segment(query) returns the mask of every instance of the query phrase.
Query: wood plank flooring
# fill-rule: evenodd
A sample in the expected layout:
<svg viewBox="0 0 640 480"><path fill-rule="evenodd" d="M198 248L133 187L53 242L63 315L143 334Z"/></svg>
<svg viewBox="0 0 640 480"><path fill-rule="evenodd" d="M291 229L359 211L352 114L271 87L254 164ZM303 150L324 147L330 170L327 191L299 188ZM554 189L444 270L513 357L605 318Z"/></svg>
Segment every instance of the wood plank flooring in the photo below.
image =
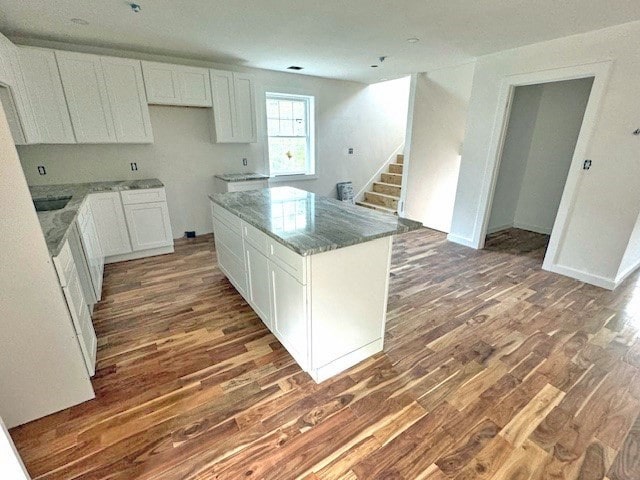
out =
<svg viewBox="0 0 640 480"><path fill-rule="evenodd" d="M298 367L215 266L215 253L211 236L178 243L175 254L107 266L103 300L97 308L95 322L99 342L96 399L12 430L12 435L32 477L40 479L379 479L640 479L640 296L635 275L614 293L540 270L545 241L543 236L503 231L502 242L490 237L486 251L476 251L446 242L444 233L422 230L395 239L384 352L318 386Z"/></svg>

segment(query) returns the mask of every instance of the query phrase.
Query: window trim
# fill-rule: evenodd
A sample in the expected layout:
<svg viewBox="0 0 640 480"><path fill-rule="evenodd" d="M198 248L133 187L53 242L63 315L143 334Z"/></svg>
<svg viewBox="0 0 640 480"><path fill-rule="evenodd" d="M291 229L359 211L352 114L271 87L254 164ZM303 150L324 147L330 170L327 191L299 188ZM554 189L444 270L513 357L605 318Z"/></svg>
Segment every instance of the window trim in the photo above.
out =
<svg viewBox="0 0 640 480"><path fill-rule="evenodd" d="M316 146L315 107L315 96L308 94L290 93L286 93L271 91L265 91L265 95L263 105L265 109L264 117L266 137L266 155L268 172L272 182L282 182L296 180L308 180L317 179ZM304 100L306 104L307 122L307 149L308 163L306 172L287 173L275 174L271 171L271 162L269 148L268 116L266 107L266 103L269 98L280 99L288 99L296 101ZM292 137L296 139L302 137Z"/></svg>

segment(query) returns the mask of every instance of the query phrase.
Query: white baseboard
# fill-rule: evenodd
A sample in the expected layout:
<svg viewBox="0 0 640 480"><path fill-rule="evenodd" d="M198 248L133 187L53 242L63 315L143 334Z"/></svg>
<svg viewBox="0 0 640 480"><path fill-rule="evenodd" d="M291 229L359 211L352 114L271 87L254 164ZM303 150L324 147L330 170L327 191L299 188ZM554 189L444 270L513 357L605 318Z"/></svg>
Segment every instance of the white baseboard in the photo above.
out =
<svg viewBox="0 0 640 480"><path fill-rule="evenodd" d="M615 285L617 287L621 284L640 267L640 261L628 268L624 271L616 276Z"/></svg>
<svg viewBox="0 0 640 480"><path fill-rule="evenodd" d="M515 228L542 234L550 235L552 231L552 228L543 227L516 222L515 223L491 227L488 227L487 234L492 234L504 230L511 228Z"/></svg>
<svg viewBox="0 0 640 480"><path fill-rule="evenodd" d="M610 290L614 290L619 283L614 279L609 278L564 266L559 265L555 265L543 266L543 269L555 273L570 277L589 284Z"/></svg>
<svg viewBox="0 0 640 480"><path fill-rule="evenodd" d="M513 224L507 224L503 225L490 227L487 230L487 234L492 234L504 230L511 228L513 228Z"/></svg>
<svg viewBox="0 0 640 480"><path fill-rule="evenodd" d="M469 239L453 234L449 233L447 236L447 240L453 243L459 244L465 246L476 249L478 249L478 245L471 239Z"/></svg>
<svg viewBox="0 0 640 480"><path fill-rule="evenodd" d="M552 231L552 228L542 227L534 225L525 224L525 223L514 222L513 227L516 228L542 234L550 235Z"/></svg>
<svg viewBox="0 0 640 480"><path fill-rule="evenodd" d="M316 383L320 383L354 366L362 361L383 350L383 339L381 338L339 358L328 364L316 369L309 370L309 373Z"/></svg>
<svg viewBox="0 0 640 480"><path fill-rule="evenodd" d="M153 256L167 254L174 252L174 245L169 246L161 247L153 249L138 251L133 252L125 254L110 256L105 258L105 264L131 260L143 258Z"/></svg>

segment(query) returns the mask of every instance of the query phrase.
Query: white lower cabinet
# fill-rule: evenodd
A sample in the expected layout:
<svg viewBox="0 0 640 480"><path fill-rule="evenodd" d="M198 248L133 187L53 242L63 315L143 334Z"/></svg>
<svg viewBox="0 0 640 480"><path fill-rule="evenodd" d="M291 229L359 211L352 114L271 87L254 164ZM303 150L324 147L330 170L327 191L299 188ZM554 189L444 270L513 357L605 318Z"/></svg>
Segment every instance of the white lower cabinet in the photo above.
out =
<svg viewBox="0 0 640 480"><path fill-rule="evenodd" d="M94 193L89 196L98 238L105 257L130 253L132 250L125 216L121 198L119 192L106 192L102 193Z"/></svg>
<svg viewBox="0 0 640 480"><path fill-rule="evenodd" d="M59 254L53 258L54 263L76 333L85 361L86 366L90 376L95 375L95 367L97 347L97 340L85 297L81 286L77 268L68 241L65 242Z"/></svg>
<svg viewBox="0 0 640 480"><path fill-rule="evenodd" d="M132 249L136 251L151 249L173 245L173 239L169 216L168 208L166 202L155 202L130 205L125 205L124 208L131 241Z"/></svg>
<svg viewBox="0 0 640 480"><path fill-rule="evenodd" d="M91 206L91 202L87 201L80 211L78 220L79 226L79 231L94 291L96 300L101 300L102 285L104 266L104 254L99 241Z"/></svg>
<svg viewBox="0 0 640 480"><path fill-rule="evenodd" d="M308 351L308 318L306 310L307 304L306 286L299 283L295 278L273 261L269 261L269 268L270 290L272 307L271 330L303 369L307 370L309 366Z"/></svg>
<svg viewBox="0 0 640 480"><path fill-rule="evenodd" d="M268 259L249 243L245 241L245 256L247 269L248 289L248 293L249 299L255 311L269 329L272 329L271 299L270 286L270 279L271 277Z"/></svg>
<svg viewBox="0 0 640 480"><path fill-rule="evenodd" d="M321 382L382 350L383 344L392 237L381 238L360 244L308 256L302 256L218 205L212 202L214 236L219 267L264 323L302 368L309 373L316 382Z"/></svg>

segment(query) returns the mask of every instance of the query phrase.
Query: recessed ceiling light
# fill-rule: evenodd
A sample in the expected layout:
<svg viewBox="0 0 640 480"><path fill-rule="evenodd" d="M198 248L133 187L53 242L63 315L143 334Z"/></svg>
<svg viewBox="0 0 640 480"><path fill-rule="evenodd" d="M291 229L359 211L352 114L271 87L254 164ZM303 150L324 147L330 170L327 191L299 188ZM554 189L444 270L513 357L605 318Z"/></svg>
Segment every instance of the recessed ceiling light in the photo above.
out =
<svg viewBox="0 0 640 480"><path fill-rule="evenodd" d="M407 42L410 43L414 44L419 42L420 40L421 39L414 37L412 37L407 39Z"/></svg>
<svg viewBox="0 0 640 480"><path fill-rule="evenodd" d="M89 22L83 19L79 18L72 18L71 21L72 22L79 25L88 25L89 23Z"/></svg>
<svg viewBox="0 0 640 480"><path fill-rule="evenodd" d="M294 70L296 71L303 70L303 67L297 66L290 66L286 68L289 70Z"/></svg>

